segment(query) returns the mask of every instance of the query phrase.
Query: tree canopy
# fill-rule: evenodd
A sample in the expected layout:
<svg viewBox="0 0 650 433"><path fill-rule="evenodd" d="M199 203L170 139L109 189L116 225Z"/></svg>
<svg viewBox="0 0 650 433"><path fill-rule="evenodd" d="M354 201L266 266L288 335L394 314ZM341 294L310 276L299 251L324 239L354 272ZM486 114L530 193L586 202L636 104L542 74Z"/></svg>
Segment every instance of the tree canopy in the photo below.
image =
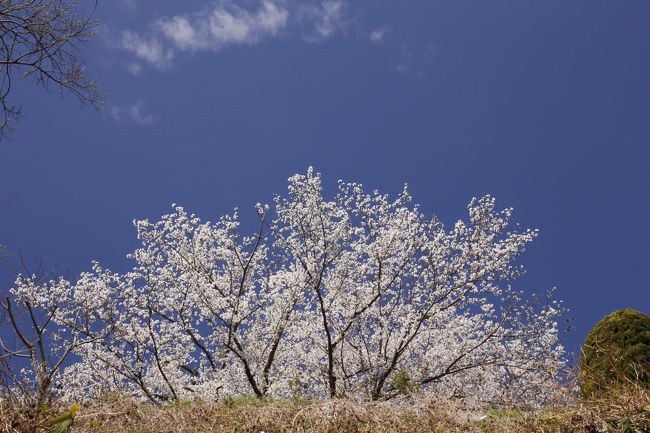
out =
<svg viewBox="0 0 650 433"><path fill-rule="evenodd" d="M207 223L178 206L158 221L134 221L141 246L129 256L135 264L129 272L113 272L95 262L91 271L81 274L77 281L62 279L42 283L28 276L20 277L5 308L15 305L38 310L50 328L51 350L59 361L72 353L79 359L59 374L38 360L37 344L25 347L40 378L51 375L59 394L76 401L104 391L118 391L157 402L186 398L216 399L231 395L334 397L386 399L406 391L454 397L471 397L492 403L510 399L537 405L553 394L557 370L563 366L564 348L559 344L556 320L563 308L547 294L533 299L509 285L524 271L514 262L537 235L537 230L524 230L511 223L512 209L497 210L493 197L474 198L468 205L469 219L447 228L435 217L427 216L414 204L406 187L397 197L365 191L361 184L338 181L338 193L327 199L319 175L312 171L289 178L288 194L275 197L274 206L257 204L258 229L244 235L238 211Z"/></svg>

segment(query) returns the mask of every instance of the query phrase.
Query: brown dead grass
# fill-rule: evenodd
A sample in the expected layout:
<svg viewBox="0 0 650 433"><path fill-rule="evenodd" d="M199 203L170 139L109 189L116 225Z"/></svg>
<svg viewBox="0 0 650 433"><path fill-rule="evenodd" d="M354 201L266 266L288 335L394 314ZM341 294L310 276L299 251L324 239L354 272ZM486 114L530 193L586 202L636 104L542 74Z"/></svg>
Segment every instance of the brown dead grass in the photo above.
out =
<svg viewBox="0 0 650 433"><path fill-rule="evenodd" d="M449 401L405 401L398 403L362 403L345 400L311 401L279 401L257 402L245 399L215 404L196 402L177 403L164 408L113 397L82 407L77 414L71 433L200 433L207 432L230 433L241 432L262 433L391 433L395 432L416 433L424 432L509 433L554 432L562 433L631 432L650 432L650 393L645 389L632 387L612 393L613 397L587 403L578 402L570 406L551 408L529 413L513 409L469 410ZM58 412L54 410L44 412L35 420L30 420L20 409L0 406L0 433L46 433L54 428L47 423Z"/></svg>

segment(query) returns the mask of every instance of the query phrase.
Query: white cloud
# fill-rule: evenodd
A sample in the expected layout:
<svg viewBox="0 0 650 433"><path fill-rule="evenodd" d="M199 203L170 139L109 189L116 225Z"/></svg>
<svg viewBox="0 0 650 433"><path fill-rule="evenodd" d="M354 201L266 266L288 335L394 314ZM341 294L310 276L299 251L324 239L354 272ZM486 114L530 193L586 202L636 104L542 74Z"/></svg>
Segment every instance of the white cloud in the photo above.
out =
<svg viewBox="0 0 650 433"><path fill-rule="evenodd" d="M180 50L219 49L228 45L256 43L265 37L277 35L288 24L289 10L269 0L263 0L256 11L250 12L235 5L227 6L218 5L204 12L190 16L181 15L159 20L157 25L163 36L169 40Z"/></svg>
<svg viewBox="0 0 650 433"><path fill-rule="evenodd" d="M331 38L343 32L352 21L348 16L348 0L251 0L243 3L248 4L257 1L257 5L249 8L240 6L240 2L233 0L218 0L197 13L181 14L160 18L152 23L147 30L139 32L125 31L116 38L120 47L133 55L136 59L127 63L128 70L135 75L140 74L146 64L162 70L169 68L177 52L207 50L216 51L229 46L259 43L266 39L274 37L289 29L291 24L296 24L295 29L302 28L303 38L308 41L320 41ZM371 40L377 42L383 38L385 29L378 29L369 36ZM127 3L135 5L134 0L120 0Z"/></svg>
<svg viewBox="0 0 650 433"><path fill-rule="evenodd" d="M157 122L157 118L147 110L142 102L137 102L133 104L124 106L112 106L110 109L110 113L114 120L119 122L132 123L143 126L151 125Z"/></svg>
<svg viewBox="0 0 650 433"><path fill-rule="evenodd" d="M369 35L369 39L373 42L377 43L381 43L385 38L388 32L388 28L386 27L382 27L382 28L371 31Z"/></svg>
<svg viewBox="0 0 650 433"><path fill-rule="evenodd" d="M306 39L312 41L327 39L344 30L347 24L347 3L343 0L324 0L317 5L311 4L303 5L302 13L313 25L313 34L308 36Z"/></svg>
<svg viewBox="0 0 650 433"><path fill-rule="evenodd" d="M165 36L170 39L181 49L196 49L201 45L199 40L197 38L196 32L193 26L186 17L180 16L176 16L169 19L159 21L158 25Z"/></svg>
<svg viewBox="0 0 650 433"><path fill-rule="evenodd" d="M159 39L155 36L145 37L130 31L126 31L122 33L120 44L122 48L130 52L138 59L148 63L160 69L163 69L169 66L174 53L165 47Z"/></svg>

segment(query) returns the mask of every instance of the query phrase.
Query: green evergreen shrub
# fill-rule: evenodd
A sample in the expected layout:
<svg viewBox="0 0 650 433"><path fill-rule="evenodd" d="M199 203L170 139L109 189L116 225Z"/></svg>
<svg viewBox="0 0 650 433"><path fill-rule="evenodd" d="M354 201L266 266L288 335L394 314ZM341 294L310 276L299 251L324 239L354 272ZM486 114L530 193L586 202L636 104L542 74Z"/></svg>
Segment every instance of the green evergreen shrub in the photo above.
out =
<svg viewBox="0 0 650 433"><path fill-rule="evenodd" d="M407 371L402 369L395 374L390 381L390 386L400 394L405 395L409 395L415 391L416 389L415 385L412 381L410 376Z"/></svg>
<svg viewBox="0 0 650 433"><path fill-rule="evenodd" d="M602 397L618 385L634 383L650 390L650 316L632 309L622 309L607 316L596 325L589 334L583 346L580 361L580 390L583 398Z"/></svg>

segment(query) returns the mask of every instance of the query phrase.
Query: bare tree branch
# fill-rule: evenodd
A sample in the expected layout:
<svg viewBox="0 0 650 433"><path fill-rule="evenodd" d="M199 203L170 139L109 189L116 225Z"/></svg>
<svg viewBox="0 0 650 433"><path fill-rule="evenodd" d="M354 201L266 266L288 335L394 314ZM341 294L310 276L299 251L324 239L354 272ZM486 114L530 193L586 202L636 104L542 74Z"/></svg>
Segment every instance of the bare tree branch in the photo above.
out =
<svg viewBox="0 0 650 433"><path fill-rule="evenodd" d="M98 109L105 101L94 80L88 77L79 50L80 46L85 45L94 32L97 22L92 18L97 5L97 0L91 0L91 5L87 10L81 7L78 0L0 0L0 139L9 137L14 128L13 124L22 116L21 107L14 105L9 98L14 78L32 78L46 89L54 85L62 94L66 91L76 96L82 103Z"/></svg>

